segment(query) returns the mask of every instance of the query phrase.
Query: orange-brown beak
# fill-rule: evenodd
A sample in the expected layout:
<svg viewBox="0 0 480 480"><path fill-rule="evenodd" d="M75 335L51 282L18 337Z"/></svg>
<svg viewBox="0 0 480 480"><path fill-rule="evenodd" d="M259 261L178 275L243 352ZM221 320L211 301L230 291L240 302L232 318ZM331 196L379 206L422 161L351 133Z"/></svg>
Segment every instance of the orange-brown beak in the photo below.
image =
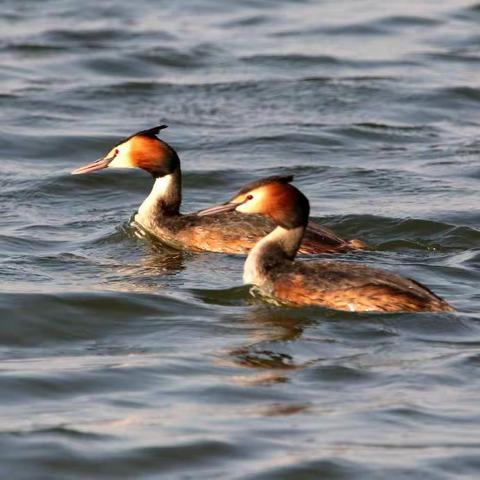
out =
<svg viewBox="0 0 480 480"><path fill-rule="evenodd" d="M199 216L206 216L235 210L238 206L242 204L242 202L238 203L239 202L226 202L226 203L207 208L208 209L201 210L196 214Z"/></svg>
<svg viewBox="0 0 480 480"><path fill-rule="evenodd" d="M71 172L72 175L90 173L99 170L107 168L110 163L115 157L115 155L108 157L103 157L91 163L76 169Z"/></svg>

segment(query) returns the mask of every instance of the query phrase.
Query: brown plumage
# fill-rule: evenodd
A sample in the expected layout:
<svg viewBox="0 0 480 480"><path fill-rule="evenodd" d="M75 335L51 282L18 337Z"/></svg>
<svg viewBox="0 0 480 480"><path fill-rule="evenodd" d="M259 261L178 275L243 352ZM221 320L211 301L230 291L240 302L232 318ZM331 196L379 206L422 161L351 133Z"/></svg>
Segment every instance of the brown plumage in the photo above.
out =
<svg viewBox="0 0 480 480"><path fill-rule="evenodd" d="M272 279L270 287L272 295L285 302L300 305L321 305L328 308L360 312L437 311L454 311L452 307L424 286L413 280L399 276L393 273L359 264L336 262L287 262L280 267L272 269L268 277Z"/></svg>
<svg viewBox="0 0 480 480"><path fill-rule="evenodd" d="M150 173L155 180L153 190L140 207L134 223L161 240L177 248L195 251L207 251L227 253L246 253L262 238L275 228L275 223L272 219L262 216L250 216L239 213L234 214L221 212L207 217L200 212L188 214L180 214L181 196L181 174L179 157L171 146L157 137L160 130L167 127L164 125L139 132L119 142L105 156L93 163L75 170L75 174L88 173L107 168L140 168ZM300 250L301 253L310 254L345 252L351 250L368 248L366 244L358 240L347 240L337 236L333 231L311 221ZM273 177L280 182L290 182L293 176ZM270 178L254 182L249 187L272 182Z"/></svg>
<svg viewBox="0 0 480 480"><path fill-rule="evenodd" d="M278 301L295 305L316 305L341 310L360 312L450 311L454 310L450 305L418 282L390 272L354 263L326 261L317 262L293 261L305 234L309 211L309 201L299 190L280 179L276 178L246 187L227 204L206 211L215 213L220 208L224 211L234 211L257 215L267 215L274 220L277 226L273 231L256 244L247 257L244 269L244 282L256 285L265 293Z"/></svg>
<svg viewBox="0 0 480 480"><path fill-rule="evenodd" d="M192 214L165 217L158 223L146 230L173 247L199 252L204 251L222 253L243 254L248 253L260 239L264 237L275 228L275 223L269 218L259 215L247 215L236 212L223 213L221 212L213 215L203 216ZM312 221L312 229L307 230L299 251L302 254L313 254L346 252L355 249L363 249L367 248L366 244L357 240L351 241L341 239L332 231ZM354 246L353 242L360 243Z"/></svg>

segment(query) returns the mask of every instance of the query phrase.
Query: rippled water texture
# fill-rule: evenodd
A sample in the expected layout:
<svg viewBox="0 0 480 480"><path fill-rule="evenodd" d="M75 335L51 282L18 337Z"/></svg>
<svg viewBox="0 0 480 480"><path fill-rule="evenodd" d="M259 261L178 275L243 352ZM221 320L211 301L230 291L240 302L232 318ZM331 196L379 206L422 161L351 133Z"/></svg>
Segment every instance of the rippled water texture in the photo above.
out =
<svg viewBox="0 0 480 480"><path fill-rule="evenodd" d="M5 0L2 4L0 27L0 278L0 478L5 479L345 479L443 479L480 478L480 343L479 304L480 4L472 1L355 1L207 0L176 2L141 0L129 2ZM144 172L105 172L88 176L70 176L69 171L104 154L119 138L162 122L171 126L161 135L180 152L185 176L184 212L228 198L242 183L270 174L289 173L311 200L313 215L343 235L363 239L374 246L376 251L346 254L339 257L392 269L424 282L458 309L456 314L361 315L317 309L292 309L267 306L241 286L242 257L176 252L135 236L124 226L152 184Z"/></svg>

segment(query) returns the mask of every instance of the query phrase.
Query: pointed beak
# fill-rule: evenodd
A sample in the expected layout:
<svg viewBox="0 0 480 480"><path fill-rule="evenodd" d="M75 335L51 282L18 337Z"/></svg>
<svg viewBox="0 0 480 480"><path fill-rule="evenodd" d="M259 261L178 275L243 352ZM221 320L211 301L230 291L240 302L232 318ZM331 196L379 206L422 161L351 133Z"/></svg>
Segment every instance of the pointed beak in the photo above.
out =
<svg viewBox="0 0 480 480"><path fill-rule="evenodd" d="M202 210L201 210L196 214L199 216L206 216L224 212L227 212L235 210L242 203L228 203L230 202L218 205Z"/></svg>
<svg viewBox="0 0 480 480"><path fill-rule="evenodd" d="M91 163L76 169L71 172L72 175L90 173L99 170L107 168L110 163L114 158L114 156L109 157L103 157Z"/></svg>

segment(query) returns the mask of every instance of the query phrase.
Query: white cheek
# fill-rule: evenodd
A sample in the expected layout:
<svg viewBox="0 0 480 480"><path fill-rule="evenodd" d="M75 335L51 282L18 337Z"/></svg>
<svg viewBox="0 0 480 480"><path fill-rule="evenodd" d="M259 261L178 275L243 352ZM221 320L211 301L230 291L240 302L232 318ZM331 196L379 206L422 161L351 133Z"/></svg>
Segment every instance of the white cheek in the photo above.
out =
<svg viewBox="0 0 480 480"><path fill-rule="evenodd" d="M119 152L114 159L109 165L109 168L136 168L131 159L129 145L125 145Z"/></svg>
<svg viewBox="0 0 480 480"><path fill-rule="evenodd" d="M248 206L249 205L244 203L244 204L239 205L235 210L242 213L248 213L249 211Z"/></svg>
<svg viewBox="0 0 480 480"><path fill-rule="evenodd" d="M263 209L262 210L262 205L263 195L260 193L257 195L252 199L247 201L236 208L237 212L248 213L262 213Z"/></svg>

